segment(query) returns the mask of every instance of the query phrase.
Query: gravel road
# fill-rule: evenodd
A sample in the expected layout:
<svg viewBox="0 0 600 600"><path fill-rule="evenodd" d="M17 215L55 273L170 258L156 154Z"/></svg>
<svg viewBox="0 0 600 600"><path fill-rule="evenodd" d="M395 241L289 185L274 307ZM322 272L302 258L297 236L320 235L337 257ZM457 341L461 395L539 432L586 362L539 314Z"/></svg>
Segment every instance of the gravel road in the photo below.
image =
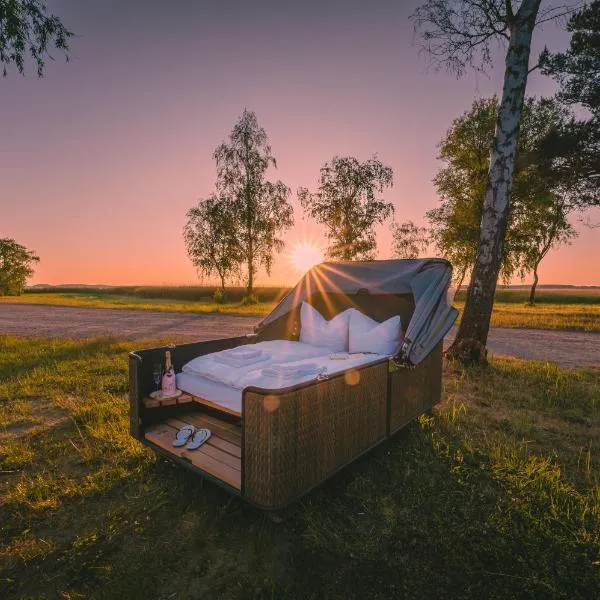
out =
<svg viewBox="0 0 600 600"><path fill-rule="evenodd" d="M73 338L79 339L104 336L112 336L128 340L166 339L174 342L215 339L249 333L261 318L254 316L237 316L212 314L135 310L82 308L2 303L0 307L0 332L19 336ZM600 334L552 330L495 328L490 331L488 343L490 354L515 356L527 359L548 360L564 367L589 366L600 367ZM451 333L446 339L446 344L450 342L455 333Z"/></svg>

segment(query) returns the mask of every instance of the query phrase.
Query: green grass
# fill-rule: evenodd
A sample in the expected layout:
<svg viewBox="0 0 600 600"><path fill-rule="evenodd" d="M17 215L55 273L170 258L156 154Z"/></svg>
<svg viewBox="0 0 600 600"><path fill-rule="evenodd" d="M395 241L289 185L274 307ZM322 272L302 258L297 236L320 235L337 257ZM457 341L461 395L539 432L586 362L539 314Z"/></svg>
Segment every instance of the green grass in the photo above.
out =
<svg viewBox="0 0 600 600"><path fill-rule="evenodd" d="M545 291L540 294L539 302L534 306L530 306L524 302L524 292L499 290L492 318L492 327L557 329L590 332L600 332L600 294L595 289L585 293L580 290L574 290L570 293ZM214 303L209 297L195 301L187 300L168 299L168 288L157 288L162 297L152 298L130 295L116 295L97 290L93 291L34 293L27 293L21 296L0 298L0 302L54 305L94 308L114 308L148 310L254 315L258 316L267 314L275 307L275 302L262 302L252 305L245 305L240 301L223 304ZM464 307L463 292L457 296L456 306L460 309ZM275 292L274 288L258 297L271 298ZM173 295L178 295L189 288L174 288ZM141 288L145 292L155 288Z"/></svg>
<svg viewBox="0 0 600 600"><path fill-rule="evenodd" d="M600 287L578 288L540 287L536 294L536 304L600 304ZM529 296L529 289L523 289L515 288L509 289L502 287L498 287L495 298L497 302L506 303L524 303L528 302ZM464 300L466 293L462 289L457 295L457 300Z"/></svg>
<svg viewBox="0 0 600 600"><path fill-rule="evenodd" d="M157 457L128 436L126 353L130 345L113 340L47 341L0 337L0 528L0 597L5 598L330 598L592 598L600 595L600 372L596 370L562 370L549 364L496 358L487 370L445 369L444 398L432 417L425 417L348 468L274 520L197 477Z"/></svg>
<svg viewBox="0 0 600 600"><path fill-rule="evenodd" d="M267 314L274 307L274 303L243 304L241 301L224 304L218 304L209 299L196 301L176 300L167 300L160 298L151 299L131 296L116 295L93 292L75 293L70 293L25 294L21 296L1 297L0 303L16 303L50 305L69 306L84 308L110 308L166 311L170 312L179 311L198 313L221 313L228 314L261 315Z"/></svg>
<svg viewBox="0 0 600 600"><path fill-rule="evenodd" d="M221 289L215 286L116 286L112 287L98 286L37 286L26 289L26 294L31 295L36 294L59 293L92 294L114 296L126 296L135 298L146 299L178 300L191 302L200 301L206 302L213 299L215 291ZM254 293L262 302L276 302L290 289L285 287L259 286L254 288ZM229 301L234 303L241 302L246 295L246 288L237 286L238 287L228 287L226 291Z"/></svg>
<svg viewBox="0 0 600 600"><path fill-rule="evenodd" d="M589 332L600 332L600 304L548 303L541 303L533 306L512 302L497 302L494 305L491 322L491 327L552 329ZM464 306L464 302L456 300L454 304L461 312Z"/></svg>

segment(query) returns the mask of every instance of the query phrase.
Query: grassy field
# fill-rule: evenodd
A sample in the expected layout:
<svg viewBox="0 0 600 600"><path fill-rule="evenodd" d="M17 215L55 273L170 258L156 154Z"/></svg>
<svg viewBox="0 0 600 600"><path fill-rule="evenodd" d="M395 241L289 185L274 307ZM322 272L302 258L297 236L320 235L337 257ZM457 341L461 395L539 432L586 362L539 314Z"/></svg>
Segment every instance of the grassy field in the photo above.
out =
<svg viewBox="0 0 600 600"><path fill-rule="evenodd" d="M0 302L44 304L96 308L116 308L150 310L257 315L264 315L274 308L275 301L267 301L252 305L245 305L240 301L223 304L217 304L212 301L209 293L212 288L172 288L172 296L183 298L197 298L197 300L169 298L168 288L132 288L132 294L117 294L99 290L78 290L74 292L57 291L28 293L21 296L0 298ZM600 332L600 290L562 289L549 290L543 289L535 306L525 304L527 293L521 290L506 290L500 289L497 295L492 321L492 327L559 329L593 332ZM285 291L279 288L263 288L259 298L275 300ZM455 305L462 310L464 292L457 295ZM232 297L236 298L242 294L240 289L232 291ZM145 297L152 292L160 296L156 298ZM125 292L128 287L116 291Z"/></svg>
<svg viewBox="0 0 600 600"><path fill-rule="evenodd" d="M214 286L116 286L112 287L102 286L72 286L37 286L25 289L28 295L38 294L59 293L88 294L132 297L142 299L150 299L177 300L191 302L201 301L206 302L212 301L215 291L221 289ZM256 286L254 290L254 295L264 302L277 302L290 288L269 286ZM246 287L227 287L226 292L229 301L233 303L240 303L246 295Z"/></svg>
<svg viewBox="0 0 600 600"><path fill-rule="evenodd" d="M16 297L0 297L0 302L66 306L71 306L85 308L111 308L168 311L181 311L199 313L213 313L259 315L267 314L273 307L275 303L259 303L246 305L240 302L221 304L216 303L209 299L196 301L163 299L159 298L154 299L90 292L69 293L26 294Z"/></svg>
<svg viewBox="0 0 600 600"><path fill-rule="evenodd" d="M0 528L0 598L177 598L278 599L503 598L596 598L600 596L600 376L599 370L563 370L548 364L495 358L486 371L445 368L444 398L433 417L424 417L274 519L152 454L128 436L126 355L128 344L105 339L82 342L28 340L0 337Z"/></svg>
<svg viewBox="0 0 600 600"><path fill-rule="evenodd" d="M491 327L524 328L553 329L590 332L600 332L600 304L548 303L541 303L534 306L512 302L505 302L497 301L494 305L491 323ZM465 306L463 301L455 301L455 305L460 311Z"/></svg>

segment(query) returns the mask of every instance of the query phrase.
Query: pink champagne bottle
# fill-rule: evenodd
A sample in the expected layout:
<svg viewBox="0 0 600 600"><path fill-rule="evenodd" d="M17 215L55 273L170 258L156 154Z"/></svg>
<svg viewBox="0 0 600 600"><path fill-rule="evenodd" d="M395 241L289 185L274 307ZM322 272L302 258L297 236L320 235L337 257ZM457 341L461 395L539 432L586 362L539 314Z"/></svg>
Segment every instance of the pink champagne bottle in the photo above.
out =
<svg viewBox="0 0 600 600"><path fill-rule="evenodd" d="M176 394L176 377L174 369L172 364L170 351L166 351L165 366L165 370L164 374L162 378L162 383L161 387L162 391L162 395L166 396L170 396Z"/></svg>

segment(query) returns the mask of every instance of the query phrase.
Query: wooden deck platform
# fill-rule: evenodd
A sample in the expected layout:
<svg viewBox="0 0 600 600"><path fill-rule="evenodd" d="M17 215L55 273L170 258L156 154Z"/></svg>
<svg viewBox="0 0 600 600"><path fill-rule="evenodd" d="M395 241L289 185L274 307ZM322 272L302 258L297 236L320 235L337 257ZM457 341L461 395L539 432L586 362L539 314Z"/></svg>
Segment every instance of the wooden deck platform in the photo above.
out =
<svg viewBox="0 0 600 600"><path fill-rule="evenodd" d="M150 426L145 433L145 438L157 446L174 455L189 461L195 466L216 478L221 480L236 489L241 490L241 450L242 442L241 427L198 410L190 411L168 419L164 422ZM204 427L210 430L212 434L210 439L199 448L195 450L187 450L185 446L178 448L171 446L178 430L186 424L192 425L198 428Z"/></svg>

